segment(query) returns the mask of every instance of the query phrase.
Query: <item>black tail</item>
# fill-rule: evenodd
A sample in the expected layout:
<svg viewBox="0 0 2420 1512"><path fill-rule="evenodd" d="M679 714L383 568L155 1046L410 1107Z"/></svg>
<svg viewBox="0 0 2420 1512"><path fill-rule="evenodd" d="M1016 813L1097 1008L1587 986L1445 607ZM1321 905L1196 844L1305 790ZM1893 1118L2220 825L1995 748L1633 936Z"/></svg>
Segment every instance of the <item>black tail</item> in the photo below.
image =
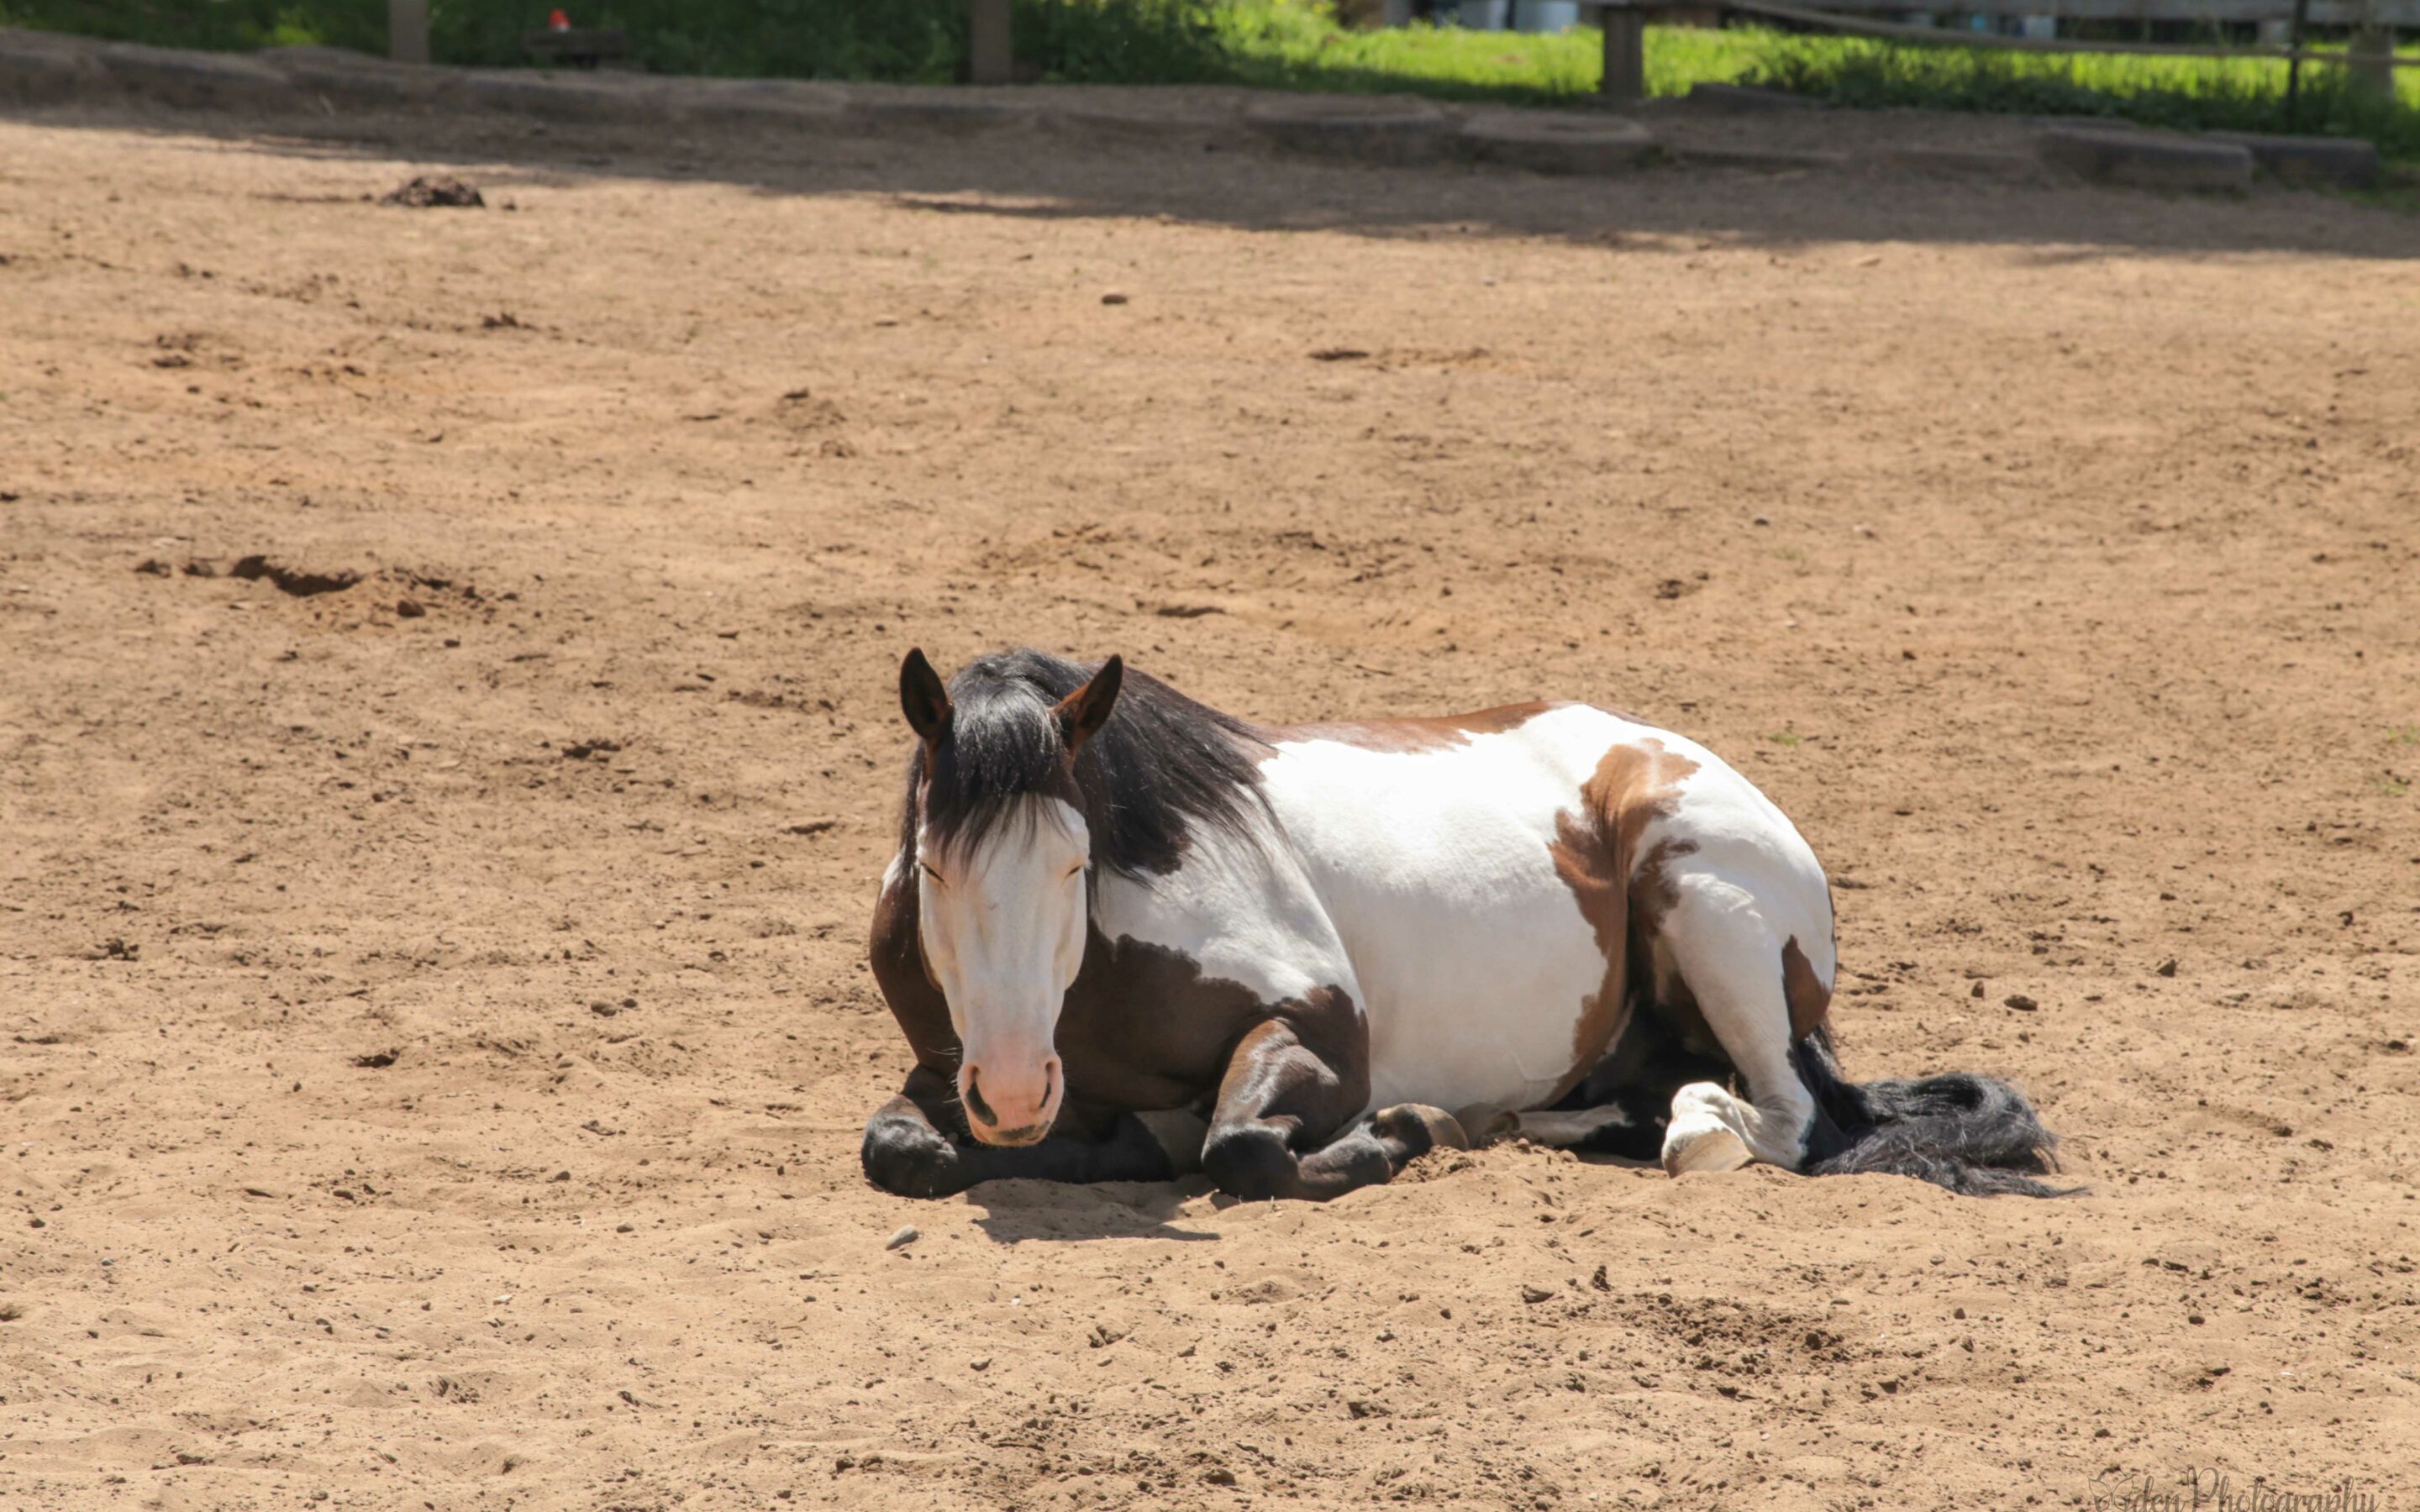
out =
<svg viewBox="0 0 2420 1512"><path fill-rule="evenodd" d="M2057 1189L2035 1179L2056 1171L2055 1139L2023 1095L2004 1081L1970 1073L1947 1073L1917 1079L1853 1083L1843 1077L1826 1027L1820 1026L1792 1046L1792 1058L1819 1110L1805 1169L1810 1176L1876 1172L1912 1176L1965 1195L2067 1196L2078 1189Z"/></svg>

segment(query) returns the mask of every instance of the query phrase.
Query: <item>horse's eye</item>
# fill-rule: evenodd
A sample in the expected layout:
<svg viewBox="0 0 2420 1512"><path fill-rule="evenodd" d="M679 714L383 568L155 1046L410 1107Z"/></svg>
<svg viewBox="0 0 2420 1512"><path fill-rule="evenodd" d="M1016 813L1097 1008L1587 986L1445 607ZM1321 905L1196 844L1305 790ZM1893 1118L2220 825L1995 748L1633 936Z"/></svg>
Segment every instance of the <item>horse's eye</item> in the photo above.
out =
<svg viewBox="0 0 2420 1512"><path fill-rule="evenodd" d="M929 863L920 863L924 873L938 884L943 881L940 873Z"/></svg>
<svg viewBox="0 0 2420 1512"><path fill-rule="evenodd" d="M1065 879L1071 879L1080 874L1085 871L1087 863L1079 861L1073 866L1065 874Z"/></svg>

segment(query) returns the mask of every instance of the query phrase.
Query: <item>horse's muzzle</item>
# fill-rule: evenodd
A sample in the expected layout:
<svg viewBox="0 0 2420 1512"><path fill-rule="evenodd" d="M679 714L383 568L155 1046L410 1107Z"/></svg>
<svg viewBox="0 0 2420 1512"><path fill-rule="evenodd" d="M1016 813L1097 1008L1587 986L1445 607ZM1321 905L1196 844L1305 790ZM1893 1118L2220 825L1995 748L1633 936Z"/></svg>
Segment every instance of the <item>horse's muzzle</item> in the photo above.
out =
<svg viewBox="0 0 2420 1512"><path fill-rule="evenodd" d="M987 1077L984 1066L970 1062L959 1072L959 1092L970 1131L981 1143L1005 1147L1030 1146L1048 1136L1062 1096L1062 1062L1055 1055L1042 1064L1039 1075L1016 1076L995 1072Z"/></svg>

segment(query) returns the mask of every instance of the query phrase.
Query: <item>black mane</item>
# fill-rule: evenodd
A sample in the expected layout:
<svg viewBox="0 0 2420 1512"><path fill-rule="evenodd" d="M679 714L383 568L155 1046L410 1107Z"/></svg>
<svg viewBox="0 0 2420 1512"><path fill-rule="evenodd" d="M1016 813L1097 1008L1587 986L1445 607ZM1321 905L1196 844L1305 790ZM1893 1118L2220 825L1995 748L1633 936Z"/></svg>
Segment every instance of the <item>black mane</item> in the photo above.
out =
<svg viewBox="0 0 2420 1512"><path fill-rule="evenodd" d="M1253 748L1265 743L1251 725L1190 700L1154 677L1128 667L1112 714L1069 763L1053 706L1083 686L1097 670L1027 648L986 656L964 667L950 683L951 719L939 742L920 742L910 764L903 846L913 859L920 788L923 794L922 823L939 848L963 852L977 844L1015 810L1016 798L1036 795L1062 796L1085 815L1094 864L1132 878L1175 871L1196 825L1241 837L1250 833L1250 810L1262 802Z"/></svg>

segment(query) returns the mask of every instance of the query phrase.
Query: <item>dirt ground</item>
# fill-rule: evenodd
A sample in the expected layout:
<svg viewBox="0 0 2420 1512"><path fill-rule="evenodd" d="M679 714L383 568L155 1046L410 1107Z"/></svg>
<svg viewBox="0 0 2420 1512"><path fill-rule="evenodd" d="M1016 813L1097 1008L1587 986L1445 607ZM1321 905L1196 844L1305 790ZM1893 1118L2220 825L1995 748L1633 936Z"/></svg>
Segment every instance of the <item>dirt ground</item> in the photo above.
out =
<svg viewBox="0 0 2420 1512"><path fill-rule="evenodd" d="M2419 223L2315 194L2205 201L2072 189L1668 171L1597 184L1053 141L771 141L397 123L304 141L214 119L55 115L0 124L0 1503L31 1508L1001 1506L2102 1507L2266 1490L2420 1498L2420 1023ZM1543 694L1617 702L1725 751L1792 814L1838 878L1844 973L1835 1012L1852 1072L1995 1071L2037 1095L2086 1196L1968 1201L1900 1179L1689 1178L1517 1148L1440 1158L1331 1206L1224 1204L1202 1187L993 1188L915 1205L861 1183L857 1133L907 1058L860 958L905 755L892 679L910 643L945 664L1007 642L1127 657L1218 704L1271 720L1455 710ZM390 208L368 199L424 170L475 181L486 209Z"/></svg>

